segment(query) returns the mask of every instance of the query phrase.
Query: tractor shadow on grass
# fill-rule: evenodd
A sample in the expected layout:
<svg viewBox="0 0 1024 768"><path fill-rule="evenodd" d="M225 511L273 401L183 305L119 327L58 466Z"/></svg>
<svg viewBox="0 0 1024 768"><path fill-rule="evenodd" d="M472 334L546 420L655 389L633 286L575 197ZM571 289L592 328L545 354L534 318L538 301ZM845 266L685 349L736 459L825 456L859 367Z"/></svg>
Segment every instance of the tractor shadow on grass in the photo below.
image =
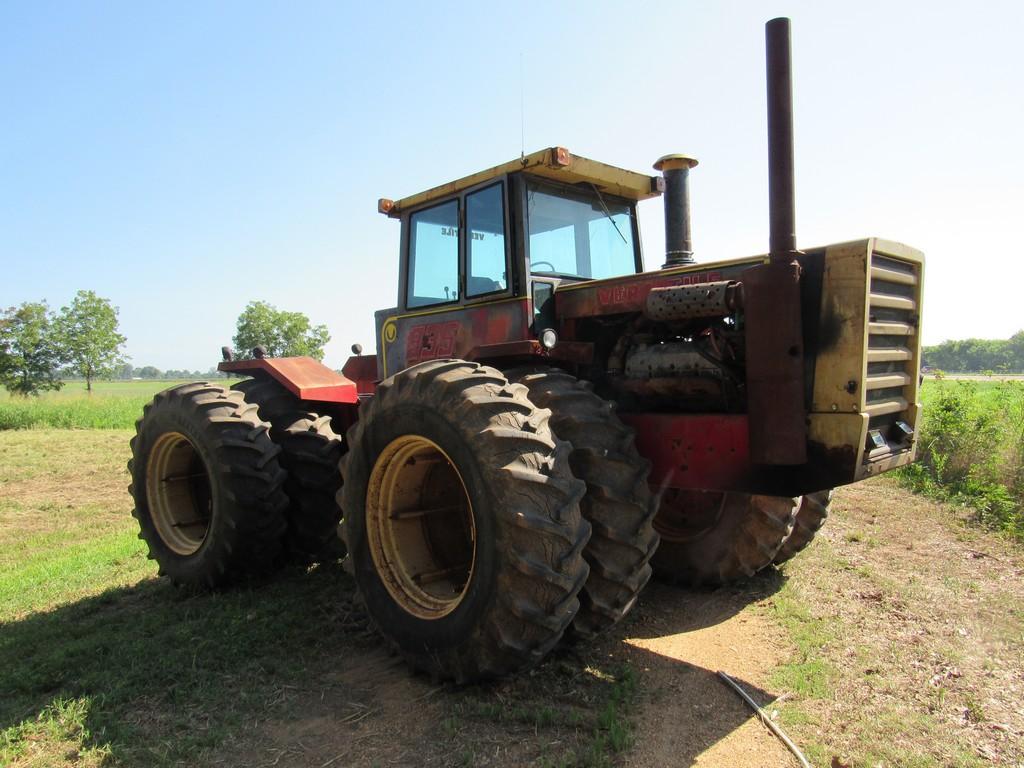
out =
<svg viewBox="0 0 1024 768"><path fill-rule="evenodd" d="M606 765L636 753L649 765L659 765L660 753L650 754L650 710L664 718L658 749L671 749L671 765L685 765L748 721L751 713L705 668L638 645L645 639L689 633L724 622L781 585L775 576L740 589L701 594L653 584L632 620L600 641L561 648L536 670L493 684L456 688L410 674L401 661L388 655L354 603L352 582L336 564L214 594L189 594L155 578L0 626L0 728L21 727L11 750L32 750L46 764L104 764L104 751L112 763L128 765L214 764L248 766L373 766L536 765L569 766ZM773 698L740 678L758 702Z"/></svg>
<svg viewBox="0 0 1024 768"><path fill-rule="evenodd" d="M305 571L284 572L267 583L256 583L212 594L195 594L172 586L165 580L151 579L0 626L0 729L24 724L36 746L53 740L74 752L92 747L109 749L115 762L140 766L192 762L260 717L284 686L301 683L328 658L371 644L361 613L352 607L352 583L337 564ZM44 764L66 762L64 754L56 754Z"/></svg>

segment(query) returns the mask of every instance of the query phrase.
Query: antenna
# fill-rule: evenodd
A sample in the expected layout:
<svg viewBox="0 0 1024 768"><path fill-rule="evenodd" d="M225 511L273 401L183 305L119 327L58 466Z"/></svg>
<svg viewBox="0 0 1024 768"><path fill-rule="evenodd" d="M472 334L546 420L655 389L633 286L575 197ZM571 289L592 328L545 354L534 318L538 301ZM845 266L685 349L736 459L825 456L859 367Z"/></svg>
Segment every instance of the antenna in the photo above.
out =
<svg viewBox="0 0 1024 768"><path fill-rule="evenodd" d="M521 161L525 163L525 99L524 72L524 53L520 51L519 71L520 79L520 99L521 121Z"/></svg>

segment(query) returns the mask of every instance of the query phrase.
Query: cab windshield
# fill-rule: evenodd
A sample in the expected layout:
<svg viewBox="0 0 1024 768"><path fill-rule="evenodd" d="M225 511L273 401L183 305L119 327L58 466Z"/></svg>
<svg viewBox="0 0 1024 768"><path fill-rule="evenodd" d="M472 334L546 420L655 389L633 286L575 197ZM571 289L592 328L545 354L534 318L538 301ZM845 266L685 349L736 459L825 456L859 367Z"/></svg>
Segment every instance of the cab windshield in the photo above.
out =
<svg viewBox="0 0 1024 768"><path fill-rule="evenodd" d="M602 194L596 188L565 190L530 182L527 187L527 208L530 273L580 279L598 279L634 273L638 270L632 206Z"/></svg>

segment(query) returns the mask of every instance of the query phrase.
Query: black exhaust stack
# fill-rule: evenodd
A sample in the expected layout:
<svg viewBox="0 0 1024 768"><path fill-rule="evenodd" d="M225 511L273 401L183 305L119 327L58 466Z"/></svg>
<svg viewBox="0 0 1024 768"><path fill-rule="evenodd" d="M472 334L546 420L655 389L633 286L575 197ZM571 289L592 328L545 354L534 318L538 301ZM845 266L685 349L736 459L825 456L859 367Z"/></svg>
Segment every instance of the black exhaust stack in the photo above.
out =
<svg viewBox="0 0 1024 768"><path fill-rule="evenodd" d="M768 262L744 271L748 415L751 459L754 463L770 465L799 465L807 462L807 429L804 397L802 324L800 300L800 266L797 259L795 223L790 21L786 18L777 18L766 23L766 42L769 166L770 226L770 256Z"/></svg>
<svg viewBox="0 0 1024 768"><path fill-rule="evenodd" d="M696 166L698 162L694 157L678 154L662 156L654 165L654 169L662 173L664 178L665 241L666 259L662 269L694 264L690 226L689 188L688 181L689 169Z"/></svg>
<svg viewBox="0 0 1024 768"><path fill-rule="evenodd" d="M773 262L789 262L797 255L795 225L794 162L790 26L789 18L777 18L766 23L766 54L767 76L770 226L770 254Z"/></svg>

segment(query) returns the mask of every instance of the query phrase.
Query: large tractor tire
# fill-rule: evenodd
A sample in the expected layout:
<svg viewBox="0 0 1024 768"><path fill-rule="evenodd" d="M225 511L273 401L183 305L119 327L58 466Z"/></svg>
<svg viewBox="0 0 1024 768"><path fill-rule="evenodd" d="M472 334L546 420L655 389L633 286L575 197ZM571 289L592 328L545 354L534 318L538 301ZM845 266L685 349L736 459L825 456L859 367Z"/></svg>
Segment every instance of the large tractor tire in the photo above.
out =
<svg viewBox="0 0 1024 768"><path fill-rule="evenodd" d="M256 405L246 401L243 393L210 383L192 383L174 387L157 394L136 424L136 436L131 440L132 458L128 464L140 536L148 545L150 558L157 560L160 574L168 576L176 584L192 587L218 587L244 574L262 571L277 558L286 526L283 514L288 502L282 487L286 474L277 461L280 450L269 437L269 425L259 418Z"/></svg>
<svg viewBox="0 0 1024 768"><path fill-rule="evenodd" d="M661 537L661 543L652 561L656 574L667 581L695 586L718 586L746 579L771 563L792 531L800 499L729 492L675 491L670 489L664 493L654 525Z"/></svg>
<svg viewBox="0 0 1024 768"><path fill-rule="evenodd" d="M583 553L591 571L580 597L581 608L573 623L573 632L588 638L614 625L630 611L651 575L650 559L658 545L658 536L651 525L656 511L655 501L647 482L651 464L636 452L633 430L621 422L614 412L614 407L568 373L557 369L530 367L508 371L509 380L525 384L533 404L551 410L550 424L557 438L571 443L570 465L575 476L586 483L587 491L581 503L582 516L592 525L592 535Z"/></svg>
<svg viewBox="0 0 1024 768"><path fill-rule="evenodd" d="M290 502L286 512L288 526L284 544L288 557L301 561L330 557L340 557L344 552L337 532L341 513L336 496L342 482L338 464L343 452L343 438L332 430L330 417L307 411L292 394L276 381L264 378L252 378L235 384L232 389L243 392L247 401L258 405L260 418L270 423L270 437L282 450L279 461L288 474L283 487Z"/></svg>
<svg viewBox="0 0 1024 768"><path fill-rule="evenodd" d="M581 517L579 504L586 486L570 472L568 443L557 441L548 425L549 412L535 407L522 385L512 384L496 369L454 359L423 363L382 381L347 436L349 450L340 462L344 481L339 495L344 512L342 530L349 554L347 561L370 619L413 667L434 677L466 682L503 675L535 664L557 644L579 609L578 594L589 572L581 553L590 535L590 525Z"/></svg>
<svg viewBox="0 0 1024 768"><path fill-rule="evenodd" d="M779 565L789 560L809 545L826 520L833 496L833 490L828 490L804 495L796 517L795 524L792 532L786 540L774 559L774 564Z"/></svg>

